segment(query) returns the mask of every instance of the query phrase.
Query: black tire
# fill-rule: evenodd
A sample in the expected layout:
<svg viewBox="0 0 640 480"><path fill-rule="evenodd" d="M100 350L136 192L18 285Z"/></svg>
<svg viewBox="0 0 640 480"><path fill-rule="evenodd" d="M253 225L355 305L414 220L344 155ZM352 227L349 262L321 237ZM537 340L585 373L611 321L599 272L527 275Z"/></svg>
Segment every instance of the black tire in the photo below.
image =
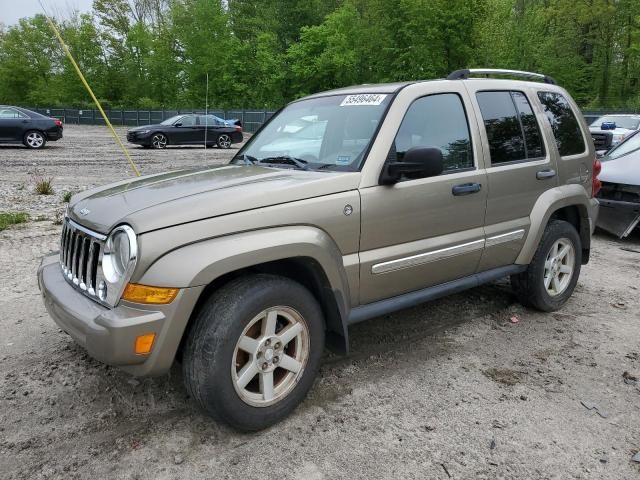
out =
<svg viewBox="0 0 640 480"><path fill-rule="evenodd" d="M47 139L46 135L42 132L37 130L31 130L26 132L23 138L23 143L27 148L34 149L42 149L46 145Z"/></svg>
<svg viewBox="0 0 640 480"><path fill-rule="evenodd" d="M217 138L216 143L219 148L226 149L230 149L232 145L232 140L230 135L226 134L222 134Z"/></svg>
<svg viewBox="0 0 640 480"><path fill-rule="evenodd" d="M183 362L184 381L188 391L199 405L217 420L220 420L241 431L257 431L276 423L291 413L305 397L313 383L319 368L324 345L324 324L321 308L311 293L298 283L286 278L273 275L257 274L235 279L210 296L203 304L194 318L185 343ZM308 328L309 348L306 364L288 394L273 404L266 406L253 406L245 402L238 393L232 375L232 365L236 365L236 344L251 321L264 310L276 306L289 307L299 312Z"/></svg>
<svg viewBox="0 0 640 480"><path fill-rule="evenodd" d="M552 220L547 226L532 260L525 272L511 276L511 285L519 301L524 305L546 312L558 310L568 301L574 290L580 274L582 249L580 237L574 226L565 221L557 220ZM573 246L573 270L565 288L558 295L551 295L545 285L545 264L553 246L560 240L566 240Z"/></svg>

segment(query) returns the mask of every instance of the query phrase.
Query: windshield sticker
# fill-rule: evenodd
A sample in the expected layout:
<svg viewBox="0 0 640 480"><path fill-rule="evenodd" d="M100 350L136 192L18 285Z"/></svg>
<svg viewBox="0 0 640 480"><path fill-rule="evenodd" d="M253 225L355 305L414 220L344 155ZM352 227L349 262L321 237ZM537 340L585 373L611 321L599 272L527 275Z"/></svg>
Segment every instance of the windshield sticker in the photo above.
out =
<svg viewBox="0 0 640 480"><path fill-rule="evenodd" d="M348 165L351 163L350 156L338 156L336 160L336 164L339 165Z"/></svg>
<svg viewBox="0 0 640 480"><path fill-rule="evenodd" d="M379 105L383 102L387 95L385 94L357 94L355 95L347 95L340 105L341 106L375 106Z"/></svg>

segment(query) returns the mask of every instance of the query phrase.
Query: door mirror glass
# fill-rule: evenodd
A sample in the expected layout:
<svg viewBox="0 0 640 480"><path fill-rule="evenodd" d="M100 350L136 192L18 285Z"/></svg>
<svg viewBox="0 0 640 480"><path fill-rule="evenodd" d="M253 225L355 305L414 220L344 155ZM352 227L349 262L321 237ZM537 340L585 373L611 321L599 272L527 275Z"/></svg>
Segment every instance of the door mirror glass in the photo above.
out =
<svg viewBox="0 0 640 480"><path fill-rule="evenodd" d="M442 152L439 148L427 147L413 147L405 152L402 161L388 163L384 168L381 178L381 184L393 184L403 179L412 179L432 177L440 175L444 169Z"/></svg>
<svg viewBox="0 0 640 480"><path fill-rule="evenodd" d="M173 125L176 127L181 127L183 125L182 122L178 122Z"/></svg>

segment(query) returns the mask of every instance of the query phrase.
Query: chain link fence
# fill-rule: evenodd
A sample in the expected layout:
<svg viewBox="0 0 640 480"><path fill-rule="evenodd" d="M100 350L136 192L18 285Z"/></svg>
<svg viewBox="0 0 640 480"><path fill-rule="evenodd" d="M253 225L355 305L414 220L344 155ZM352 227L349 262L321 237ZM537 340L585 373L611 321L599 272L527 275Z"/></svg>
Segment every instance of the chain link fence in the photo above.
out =
<svg viewBox="0 0 640 480"><path fill-rule="evenodd" d="M141 110L119 109L104 110L112 124L120 126L139 126L159 123L166 119L176 115L192 113L204 114L204 110L185 109L175 110ZM105 123L99 111L95 109L55 108L29 108L29 109L45 115L57 118L68 124L93 125L104 125ZM271 110L261 110L257 109L245 110L237 109L227 110L213 109L208 112L224 119L240 119L244 131L254 134L275 112ZM616 108L582 111L588 125L599 117L606 114L639 114L638 110L628 109L622 110Z"/></svg>
<svg viewBox="0 0 640 480"><path fill-rule="evenodd" d="M189 113L204 114L204 110L185 109L175 110L145 110L107 109L105 113L113 125L124 126L139 126L159 123L166 119L176 115ZM93 125L104 125L105 123L98 109L52 108L27 108L45 115L60 119L66 124ZM214 109L207 112L224 119L237 119L241 121L244 131L253 133L273 115L274 111L266 110L224 110Z"/></svg>

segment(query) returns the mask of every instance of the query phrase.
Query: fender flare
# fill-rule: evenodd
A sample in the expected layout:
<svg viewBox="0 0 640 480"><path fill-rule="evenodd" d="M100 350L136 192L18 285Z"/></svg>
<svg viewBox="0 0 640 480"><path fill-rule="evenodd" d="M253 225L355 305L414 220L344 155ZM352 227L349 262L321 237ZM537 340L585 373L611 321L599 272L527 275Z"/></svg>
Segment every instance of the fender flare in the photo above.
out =
<svg viewBox="0 0 640 480"><path fill-rule="evenodd" d="M553 188L543 193L537 200L530 215L530 230L520 253L514 263L526 265L531 262L549 220L554 213L565 207L574 206L579 210L581 227L579 232L585 248L590 248L591 225L589 219L593 217L591 213L594 207L583 186L576 184L572 184Z"/></svg>
<svg viewBox="0 0 640 480"><path fill-rule="evenodd" d="M285 226L241 233L209 239L186 245L168 252L154 261L140 277L138 282L147 285L182 288L205 286L224 275L236 271L274 261L296 258L309 258L315 261L322 270L335 299L339 317L339 325L334 321L331 327L344 337L345 343L348 343L347 319L350 312L350 296L348 279L343 264L343 256L332 238L323 230L310 226Z"/></svg>

